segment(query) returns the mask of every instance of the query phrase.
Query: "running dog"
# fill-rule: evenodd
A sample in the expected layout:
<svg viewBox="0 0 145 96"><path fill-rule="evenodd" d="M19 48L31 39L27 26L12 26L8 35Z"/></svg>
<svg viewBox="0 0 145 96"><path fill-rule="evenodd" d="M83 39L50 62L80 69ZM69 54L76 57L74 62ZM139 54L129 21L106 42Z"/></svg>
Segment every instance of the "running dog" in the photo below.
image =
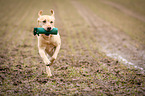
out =
<svg viewBox="0 0 145 96"><path fill-rule="evenodd" d="M52 76L50 68L50 65L52 65L54 61L55 60L56 60L58 53L60 49L61 43L61 41L59 33L56 35L49 34L51 35L40 34L38 37L37 35L38 39L38 45L39 53L43 60L46 66L46 71L48 75L48 76ZM51 15L42 15L42 10L38 12L38 14L39 18L37 19L38 23L38 27L42 27L43 28L47 31L49 31L53 29L54 27L54 20L55 22L54 12L55 11L51 10Z"/></svg>

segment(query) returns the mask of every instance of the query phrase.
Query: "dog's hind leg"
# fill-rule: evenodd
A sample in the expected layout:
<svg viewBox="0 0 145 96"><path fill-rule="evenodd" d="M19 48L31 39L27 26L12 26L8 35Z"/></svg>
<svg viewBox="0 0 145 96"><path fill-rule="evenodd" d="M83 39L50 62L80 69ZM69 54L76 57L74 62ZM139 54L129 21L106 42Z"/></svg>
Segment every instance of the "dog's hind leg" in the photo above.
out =
<svg viewBox="0 0 145 96"><path fill-rule="evenodd" d="M51 48L46 49L48 48L46 48L45 52L47 56L51 63L49 65L50 67L53 63L54 62L50 60L53 58L51 58L54 53L55 49L56 48L51 47Z"/></svg>
<svg viewBox="0 0 145 96"><path fill-rule="evenodd" d="M50 78L51 75L52 76L50 68L51 67L49 66L53 64L51 63L47 65L46 66L46 72ZM45 49L45 53L48 59L52 58L51 57L50 53L49 55L48 53Z"/></svg>
<svg viewBox="0 0 145 96"><path fill-rule="evenodd" d="M48 76L52 76L51 71L49 66L51 62L50 61L47 56L46 51L45 53L45 48L40 48L39 46L39 53L43 60L46 66L46 74L47 72Z"/></svg>
<svg viewBox="0 0 145 96"><path fill-rule="evenodd" d="M43 48L39 47L39 53L43 60L45 64L45 65L49 65L51 63L49 59L47 57L45 50L45 48Z"/></svg>

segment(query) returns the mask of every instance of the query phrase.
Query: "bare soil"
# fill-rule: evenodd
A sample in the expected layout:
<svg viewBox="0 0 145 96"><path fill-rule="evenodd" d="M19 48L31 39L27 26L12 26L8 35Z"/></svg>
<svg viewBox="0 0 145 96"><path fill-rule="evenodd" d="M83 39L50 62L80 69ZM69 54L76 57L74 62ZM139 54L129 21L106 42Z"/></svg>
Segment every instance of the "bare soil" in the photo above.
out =
<svg viewBox="0 0 145 96"><path fill-rule="evenodd" d="M145 76L140 70L136 69L132 66L128 67L123 64L117 60L109 57L101 50L102 46L105 46L107 50L110 43L114 46L118 48L122 46L117 41L115 42L111 39L114 37L118 39L114 39L128 44L126 35L122 35L121 32L116 29L103 20L99 18L90 11L85 7L79 3L75 1L71 1L65 0L63 1L57 0L54 2L46 0L41 0L41 2L34 0L25 1L21 0L14 0L11 2L6 0L1 2L0 0L1 10L6 10L0 16L3 19L0 19L1 23L0 34L0 49L1 47L0 56L0 96L6 96L21 95L28 96L32 95L41 96L46 95L50 96L59 95L79 95L83 96L90 95L88 96L105 95L113 96L116 95L132 95L141 96L145 95ZM37 13L40 9L44 10L44 13L48 14L50 8L55 10L56 21L55 23L59 30L61 36L62 42L61 50L57 59L51 67L53 73L53 77L47 77L45 70L45 66L43 62L38 53L37 44L37 38L33 36L32 29L37 26ZM110 36L111 32L115 32L112 38L104 34L107 34ZM92 13L91 18L88 18L88 14ZM121 34L119 39L117 34ZM126 46L134 46L130 44ZM126 39L122 41L123 37ZM126 50L130 52L128 48ZM106 31L106 33L102 32ZM133 49L133 51L137 49ZM117 45L114 44L117 43Z"/></svg>

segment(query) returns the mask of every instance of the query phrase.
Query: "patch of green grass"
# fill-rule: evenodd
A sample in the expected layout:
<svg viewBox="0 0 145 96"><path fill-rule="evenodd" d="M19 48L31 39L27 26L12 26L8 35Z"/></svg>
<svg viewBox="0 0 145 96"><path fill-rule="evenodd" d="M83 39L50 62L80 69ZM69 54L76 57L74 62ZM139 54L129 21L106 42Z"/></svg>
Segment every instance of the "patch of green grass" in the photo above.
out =
<svg viewBox="0 0 145 96"><path fill-rule="evenodd" d="M80 73L81 69L79 70L77 70L73 67L68 67L68 68L67 72L69 77L68 78L76 77L80 77L79 71Z"/></svg>

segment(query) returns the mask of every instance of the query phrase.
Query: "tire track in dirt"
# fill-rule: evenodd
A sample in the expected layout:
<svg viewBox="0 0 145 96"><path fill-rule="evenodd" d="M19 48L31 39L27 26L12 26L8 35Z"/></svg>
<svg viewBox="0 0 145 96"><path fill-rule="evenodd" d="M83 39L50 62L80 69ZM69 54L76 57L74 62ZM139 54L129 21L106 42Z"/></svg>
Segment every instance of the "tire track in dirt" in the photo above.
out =
<svg viewBox="0 0 145 96"><path fill-rule="evenodd" d="M75 0L71 2L72 3L78 11L80 14L86 21L90 26L95 37L98 42L102 47L100 49L104 52L109 56L113 58L118 59L123 63L127 64L126 63L130 65L134 65L135 63L135 67L142 69L144 68L145 69L145 54L144 56L145 52L143 46L138 45L137 42L134 41L129 37L118 29L114 27L110 24L107 22L103 20L97 16L90 10L86 7L81 4ZM143 68L141 68L142 66ZM127 59L124 59L125 58Z"/></svg>
<svg viewBox="0 0 145 96"><path fill-rule="evenodd" d="M144 22L145 22L145 17L130 10L121 5L118 4L107 0L99 0L102 2L113 7L118 9L128 15L136 18Z"/></svg>

